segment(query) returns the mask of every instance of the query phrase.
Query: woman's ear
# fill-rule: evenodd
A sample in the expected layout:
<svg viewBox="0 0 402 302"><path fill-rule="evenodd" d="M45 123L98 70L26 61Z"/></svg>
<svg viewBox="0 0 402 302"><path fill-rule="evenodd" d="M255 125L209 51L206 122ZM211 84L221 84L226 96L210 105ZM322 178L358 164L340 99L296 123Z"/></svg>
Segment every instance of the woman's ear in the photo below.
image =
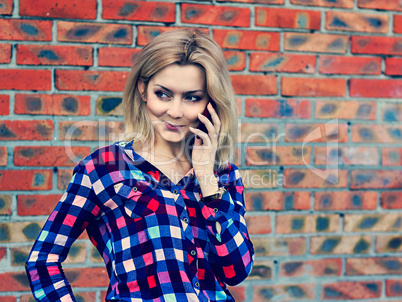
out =
<svg viewBox="0 0 402 302"><path fill-rule="evenodd" d="M141 98L145 103L146 101L146 89L144 81L140 78L139 77L138 84L138 90L141 96Z"/></svg>

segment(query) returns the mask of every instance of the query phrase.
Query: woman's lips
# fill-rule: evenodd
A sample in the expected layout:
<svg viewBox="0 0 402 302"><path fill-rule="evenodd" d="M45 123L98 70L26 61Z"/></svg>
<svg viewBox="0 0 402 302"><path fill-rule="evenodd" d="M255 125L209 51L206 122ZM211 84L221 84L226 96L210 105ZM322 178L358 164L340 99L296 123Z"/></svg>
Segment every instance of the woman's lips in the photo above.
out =
<svg viewBox="0 0 402 302"><path fill-rule="evenodd" d="M167 122L165 122L166 127L170 130L178 130L182 127L184 126L178 125L174 125Z"/></svg>

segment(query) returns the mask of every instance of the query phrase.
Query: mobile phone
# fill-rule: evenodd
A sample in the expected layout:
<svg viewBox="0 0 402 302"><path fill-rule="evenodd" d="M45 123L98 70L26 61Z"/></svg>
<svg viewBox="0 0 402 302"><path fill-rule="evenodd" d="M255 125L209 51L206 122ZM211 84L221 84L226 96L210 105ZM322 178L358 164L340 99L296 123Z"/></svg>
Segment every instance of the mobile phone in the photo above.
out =
<svg viewBox="0 0 402 302"><path fill-rule="evenodd" d="M208 133L208 131L205 126L203 122L200 121L199 124L198 130L199 129L202 131L206 133ZM202 115L206 116L210 121L212 120L211 117L210 113L207 108L207 106L204 111L203 110Z"/></svg>

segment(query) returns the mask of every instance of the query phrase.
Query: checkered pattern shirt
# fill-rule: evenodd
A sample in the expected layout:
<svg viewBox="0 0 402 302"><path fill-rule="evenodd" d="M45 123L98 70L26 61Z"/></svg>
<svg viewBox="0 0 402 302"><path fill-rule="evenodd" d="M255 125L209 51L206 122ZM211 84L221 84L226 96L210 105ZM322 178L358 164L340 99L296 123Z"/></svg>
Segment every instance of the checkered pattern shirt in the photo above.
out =
<svg viewBox="0 0 402 302"><path fill-rule="evenodd" d="M220 199L203 203L199 184L191 169L176 185L153 165L134 152L131 142L120 142L99 149L80 162L74 169L73 176L66 191L45 224L34 245L27 261L26 268L34 298L40 301L75 301L71 288L62 270L61 264L65 259L71 246L85 229L104 260L110 280L106 300L129 301L181 301L234 301L225 285L237 285L246 278L251 270L254 254L252 244L249 238L244 217L245 211L242 180L236 165L230 164L228 168L216 174L219 186L224 186L228 192Z"/></svg>

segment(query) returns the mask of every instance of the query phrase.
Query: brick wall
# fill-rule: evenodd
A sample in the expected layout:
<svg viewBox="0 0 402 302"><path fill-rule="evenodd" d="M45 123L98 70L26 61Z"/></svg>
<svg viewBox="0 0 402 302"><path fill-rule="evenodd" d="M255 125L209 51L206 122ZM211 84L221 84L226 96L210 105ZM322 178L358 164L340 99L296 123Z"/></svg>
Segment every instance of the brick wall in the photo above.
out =
<svg viewBox="0 0 402 302"><path fill-rule="evenodd" d="M241 130L236 162L241 168L246 187L247 220L256 251L256 262L250 278L231 290L238 301L325 301L329 300L402 301L402 3L398 0L251 0L172 1L87 0L0 0L0 277L0 301L31 301L24 265L28 252L42 225L69 182L75 162L95 149L119 138L124 126L122 122L121 93L133 59L141 47L162 31L181 26L205 28L223 48L231 71L232 81L237 95ZM102 301L108 279L102 261L85 236L74 244L64 268L80 301Z"/></svg>

